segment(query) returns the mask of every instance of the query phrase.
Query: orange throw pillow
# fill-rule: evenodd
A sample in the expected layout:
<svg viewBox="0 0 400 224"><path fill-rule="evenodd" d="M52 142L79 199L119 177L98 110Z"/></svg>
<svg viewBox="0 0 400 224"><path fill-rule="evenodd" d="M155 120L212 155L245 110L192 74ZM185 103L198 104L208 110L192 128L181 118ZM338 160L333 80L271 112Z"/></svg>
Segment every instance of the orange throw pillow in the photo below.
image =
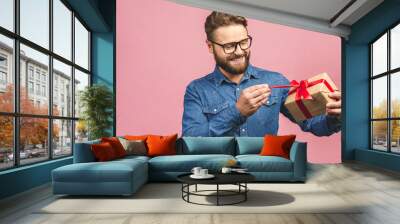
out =
<svg viewBox="0 0 400 224"><path fill-rule="evenodd" d="M96 160L101 162L103 161L107 161L112 160L117 158L117 157L113 148L111 144L107 142L103 142L98 144L93 144L91 145L91 149L96 159Z"/></svg>
<svg viewBox="0 0 400 224"><path fill-rule="evenodd" d="M123 146L117 137L103 137L102 139L101 137L101 142L106 142L110 143L110 144L114 150L115 154L117 157L118 158L125 157L126 155L126 151L123 147Z"/></svg>
<svg viewBox="0 0 400 224"><path fill-rule="evenodd" d="M127 140L137 140L146 141L146 140L148 136L148 135L135 136L131 135L126 135L123 137Z"/></svg>
<svg viewBox="0 0 400 224"><path fill-rule="evenodd" d="M294 141L295 141L296 135L275 136L273 135L265 135L264 138L264 144L262 149L261 150L260 155L265 156L278 156L290 159L290 149Z"/></svg>
<svg viewBox="0 0 400 224"><path fill-rule="evenodd" d="M153 156L170 155L175 155L176 153L176 142L178 134L176 132L176 134L169 136L150 135L148 136L146 141L148 148L148 156L155 157Z"/></svg>

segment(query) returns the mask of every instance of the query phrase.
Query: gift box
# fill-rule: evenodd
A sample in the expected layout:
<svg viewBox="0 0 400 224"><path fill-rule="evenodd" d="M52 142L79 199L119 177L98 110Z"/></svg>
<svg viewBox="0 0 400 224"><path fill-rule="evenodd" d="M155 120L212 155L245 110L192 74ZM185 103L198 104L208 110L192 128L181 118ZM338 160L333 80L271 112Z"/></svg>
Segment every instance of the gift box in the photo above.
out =
<svg viewBox="0 0 400 224"><path fill-rule="evenodd" d="M329 97L328 94L335 91L338 91L338 89L332 80L327 73L322 73L306 80L302 80L299 82L295 81L295 80L290 83L290 88L288 96L284 104L296 121L297 123L315 116L325 114L326 112L326 104L329 102L334 102L335 100Z"/></svg>

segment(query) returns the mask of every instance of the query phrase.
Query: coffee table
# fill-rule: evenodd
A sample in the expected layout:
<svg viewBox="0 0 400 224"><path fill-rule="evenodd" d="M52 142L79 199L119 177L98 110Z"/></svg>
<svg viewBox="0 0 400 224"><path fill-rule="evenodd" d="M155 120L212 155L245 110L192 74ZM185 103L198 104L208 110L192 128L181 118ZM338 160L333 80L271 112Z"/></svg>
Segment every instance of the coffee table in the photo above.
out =
<svg viewBox="0 0 400 224"><path fill-rule="evenodd" d="M238 204L247 201L247 193L249 190L246 184L255 180L254 176L248 173L237 173L231 172L233 173L222 174L224 173L212 173L215 177L211 179L194 179L190 177L191 173L179 175L176 179L182 183L181 192L182 190L182 199L189 203L203 205L217 205L217 206ZM216 197L216 204L206 204L194 202L190 200L191 196ZM221 197L231 197L233 196L240 196L239 200L229 203L221 203ZM215 190L198 190L197 185L214 185L216 186ZM220 189L220 185L234 185L238 186L237 190L232 190ZM196 186L194 191L190 191L190 186L194 186L192 185ZM216 194L205 194L210 192L214 192Z"/></svg>

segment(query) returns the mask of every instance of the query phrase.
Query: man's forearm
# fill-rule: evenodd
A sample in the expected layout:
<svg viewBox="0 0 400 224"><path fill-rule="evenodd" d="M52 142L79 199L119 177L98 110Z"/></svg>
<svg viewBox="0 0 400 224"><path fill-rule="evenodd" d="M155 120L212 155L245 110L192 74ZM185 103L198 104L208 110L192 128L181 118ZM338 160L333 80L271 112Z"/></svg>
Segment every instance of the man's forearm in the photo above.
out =
<svg viewBox="0 0 400 224"><path fill-rule="evenodd" d="M302 130L308 132L310 132L317 136L329 136L341 130L341 124L340 119L337 119L333 117L325 115L321 115L309 119L304 121L300 124Z"/></svg>

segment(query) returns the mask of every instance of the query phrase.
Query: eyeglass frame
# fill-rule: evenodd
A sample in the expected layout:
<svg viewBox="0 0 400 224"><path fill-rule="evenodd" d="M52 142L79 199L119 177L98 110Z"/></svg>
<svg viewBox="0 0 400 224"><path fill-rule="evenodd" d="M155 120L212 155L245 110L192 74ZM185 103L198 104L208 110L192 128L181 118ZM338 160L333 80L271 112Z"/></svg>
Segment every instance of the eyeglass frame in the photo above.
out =
<svg viewBox="0 0 400 224"><path fill-rule="evenodd" d="M249 34L248 37L237 42L230 42L225 44L221 44L214 41L208 39L209 42L210 40L210 42L215 44L223 48L224 53L227 54L231 54L235 52L237 48L238 44L241 50L246 50L250 48L252 43L252 38ZM235 44L235 46L234 50L230 53L226 53L225 46L225 45L229 45L230 44ZM247 40L248 38L250 41L249 47L244 49L240 46L240 42L245 41L243 40Z"/></svg>

